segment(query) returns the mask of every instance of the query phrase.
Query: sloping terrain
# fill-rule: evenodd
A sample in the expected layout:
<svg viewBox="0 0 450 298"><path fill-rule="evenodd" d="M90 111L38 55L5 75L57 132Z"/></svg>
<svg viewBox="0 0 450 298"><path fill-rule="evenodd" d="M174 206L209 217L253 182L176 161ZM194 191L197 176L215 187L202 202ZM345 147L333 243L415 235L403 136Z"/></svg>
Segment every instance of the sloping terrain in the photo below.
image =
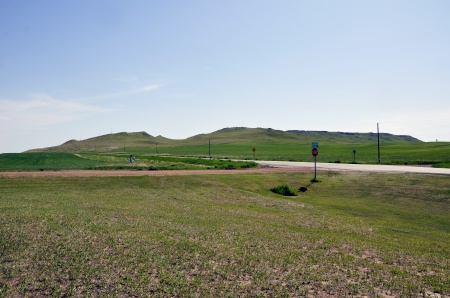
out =
<svg viewBox="0 0 450 298"><path fill-rule="evenodd" d="M26 152L43 152L47 151L54 152L69 152L92 151L110 151L128 147L153 147L157 144L166 145L171 145L174 141L160 136L154 137L145 132L120 132L122 133L108 134L87 139L78 141L79 140L70 140L58 146L48 147L29 150Z"/></svg>
<svg viewBox="0 0 450 298"><path fill-rule="evenodd" d="M127 148L147 148L152 150L152 152L158 153L158 147L196 146L206 144L210 141L215 144L236 143L265 142L288 143L317 141L320 142L349 144L362 143L377 143L377 134L373 133L359 133L295 130L285 131L268 128L257 128L233 127L231 128L226 128L210 133L197 135L181 140L170 139L160 136L155 137L145 132L134 132L130 133L124 132L99 136L80 141L72 140L58 146L29 150L31 152L41 152L45 151L58 152L102 151L106 152L111 151L122 151L126 152ZM410 136L399 136L386 133L381 133L380 137L383 143L391 143L422 142Z"/></svg>

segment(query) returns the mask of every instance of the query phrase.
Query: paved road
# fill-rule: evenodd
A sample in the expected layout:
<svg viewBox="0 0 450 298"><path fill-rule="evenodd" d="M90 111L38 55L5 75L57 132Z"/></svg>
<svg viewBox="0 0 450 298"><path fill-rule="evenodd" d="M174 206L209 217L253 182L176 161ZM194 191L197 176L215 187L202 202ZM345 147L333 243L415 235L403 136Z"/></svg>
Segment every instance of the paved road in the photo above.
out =
<svg viewBox="0 0 450 298"><path fill-rule="evenodd" d="M317 171L358 171L373 172L396 173L416 173L425 174L446 175L450 176L450 168L436 168L421 166L390 165L357 164L349 164L327 163L317 163ZM276 161L254 161L263 166L266 166L282 168L309 168L313 171L314 167L314 163L310 162L298 162Z"/></svg>

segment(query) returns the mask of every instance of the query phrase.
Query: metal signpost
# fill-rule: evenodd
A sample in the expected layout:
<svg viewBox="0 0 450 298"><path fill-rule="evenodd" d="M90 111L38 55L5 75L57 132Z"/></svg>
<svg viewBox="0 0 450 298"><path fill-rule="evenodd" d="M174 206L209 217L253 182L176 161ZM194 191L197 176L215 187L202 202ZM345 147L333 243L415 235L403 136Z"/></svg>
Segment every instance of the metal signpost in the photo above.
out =
<svg viewBox="0 0 450 298"><path fill-rule="evenodd" d="M314 157L314 181L316 181L316 158L318 154L318 146L319 148L318 142L312 142L312 154Z"/></svg>
<svg viewBox="0 0 450 298"><path fill-rule="evenodd" d="M377 123L377 131L378 147L378 163L380 163L380 138L379 127L379 123Z"/></svg>

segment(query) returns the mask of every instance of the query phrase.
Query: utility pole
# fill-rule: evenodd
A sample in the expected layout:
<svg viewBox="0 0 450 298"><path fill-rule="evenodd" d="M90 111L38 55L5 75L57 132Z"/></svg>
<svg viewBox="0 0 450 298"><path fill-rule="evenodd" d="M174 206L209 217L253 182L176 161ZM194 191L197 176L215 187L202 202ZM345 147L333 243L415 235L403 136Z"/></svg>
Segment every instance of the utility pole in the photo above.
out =
<svg viewBox="0 0 450 298"><path fill-rule="evenodd" d="M209 158L211 158L211 143L209 138Z"/></svg>
<svg viewBox="0 0 450 298"><path fill-rule="evenodd" d="M378 163L380 163L380 138L379 127L379 123L377 123L377 131L378 147Z"/></svg>

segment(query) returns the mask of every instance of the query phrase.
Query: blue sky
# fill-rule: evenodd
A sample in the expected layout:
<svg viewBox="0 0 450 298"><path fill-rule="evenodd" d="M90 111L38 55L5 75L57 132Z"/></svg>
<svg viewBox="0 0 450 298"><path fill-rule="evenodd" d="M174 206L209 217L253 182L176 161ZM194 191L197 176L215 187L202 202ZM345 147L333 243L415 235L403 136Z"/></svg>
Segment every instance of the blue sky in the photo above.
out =
<svg viewBox="0 0 450 298"><path fill-rule="evenodd" d="M178 139L233 126L261 127L285 130L319 130L357 132L375 132L378 122L382 132L411 135L425 141L450 141L450 1L394 1L388 0L366 1L116 1L51 1L1 0L0 8L0 152L21 152L29 149L58 145L70 139L84 139L112 132L145 131L152 135Z"/></svg>

